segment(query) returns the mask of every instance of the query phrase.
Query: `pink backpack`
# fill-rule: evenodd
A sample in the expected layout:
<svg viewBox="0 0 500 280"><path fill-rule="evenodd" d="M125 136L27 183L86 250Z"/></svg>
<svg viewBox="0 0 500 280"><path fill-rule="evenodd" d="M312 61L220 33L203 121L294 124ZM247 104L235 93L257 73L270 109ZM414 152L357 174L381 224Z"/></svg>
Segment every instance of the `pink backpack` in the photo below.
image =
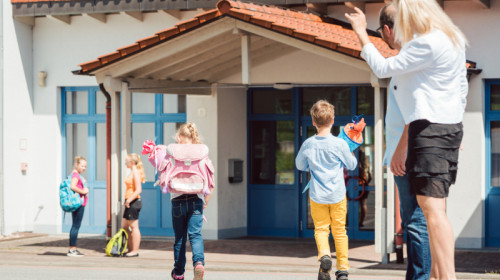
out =
<svg viewBox="0 0 500 280"><path fill-rule="evenodd" d="M150 162L159 173L158 181L155 183L161 186L164 193L169 192L187 194L210 194L210 188L214 188L214 168L208 156L208 147L203 144L169 144L168 146L162 145L155 146L152 141L148 140L144 143L142 154L149 154L148 158Z"/></svg>

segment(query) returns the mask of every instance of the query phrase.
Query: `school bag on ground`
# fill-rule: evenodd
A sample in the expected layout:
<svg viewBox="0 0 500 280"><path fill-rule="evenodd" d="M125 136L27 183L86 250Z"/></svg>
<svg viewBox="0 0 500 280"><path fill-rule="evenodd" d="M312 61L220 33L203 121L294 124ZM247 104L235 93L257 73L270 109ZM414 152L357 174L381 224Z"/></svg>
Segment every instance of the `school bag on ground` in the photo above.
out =
<svg viewBox="0 0 500 280"><path fill-rule="evenodd" d="M187 194L210 194L210 188L214 188L214 168L212 163L208 157L208 147L203 144L170 144L167 146L161 145L155 146L152 141L148 140L144 143L142 154L149 154L148 158L151 164L156 168L159 173L157 184L161 185L163 193L169 192Z"/></svg>
<svg viewBox="0 0 500 280"><path fill-rule="evenodd" d="M122 257L127 247L128 239L128 235L125 229L121 228L111 239L108 243L106 247L105 251L108 256L115 257Z"/></svg>
<svg viewBox="0 0 500 280"><path fill-rule="evenodd" d="M60 197L60 205L63 211L68 212L73 212L77 210L78 208L82 206L83 202L83 197L81 197L79 193L74 192L71 188L71 185L72 175L71 173L65 180L64 179L60 185L59 193Z"/></svg>

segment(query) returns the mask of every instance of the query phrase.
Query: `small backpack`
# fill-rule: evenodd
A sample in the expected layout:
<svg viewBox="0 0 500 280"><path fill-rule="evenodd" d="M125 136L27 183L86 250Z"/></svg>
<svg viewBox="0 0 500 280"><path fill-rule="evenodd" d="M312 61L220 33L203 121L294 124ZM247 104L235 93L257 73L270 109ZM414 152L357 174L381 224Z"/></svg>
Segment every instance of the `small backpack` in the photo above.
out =
<svg viewBox="0 0 500 280"><path fill-rule="evenodd" d="M214 168L208 156L208 147L203 144L169 144L168 146L160 145L155 147L153 142L148 139L143 146L143 154L149 154L149 160L158 171L159 173L157 184L161 185L163 193L171 192L185 194L210 194L210 188L214 188Z"/></svg>
<svg viewBox="0 0 500 280"><path fill-rule="evenodd" d="M64 179L60 185L59 193L60 199L60 205L63 211L68 212L73 212L77 210L78 208L82 206L83 202L83 197L82 197L71 189L71 183L72 175L71 173L65 180Z"/></svg>
<svg viewBox="0 0 500 280"><path fill-rule="evenodd" d="M128 239L128 235L125 229L121 228L110 240L107 245L105 251L108 256L115 257L119 257L123 256L124 253L127 248Z"/></svg>

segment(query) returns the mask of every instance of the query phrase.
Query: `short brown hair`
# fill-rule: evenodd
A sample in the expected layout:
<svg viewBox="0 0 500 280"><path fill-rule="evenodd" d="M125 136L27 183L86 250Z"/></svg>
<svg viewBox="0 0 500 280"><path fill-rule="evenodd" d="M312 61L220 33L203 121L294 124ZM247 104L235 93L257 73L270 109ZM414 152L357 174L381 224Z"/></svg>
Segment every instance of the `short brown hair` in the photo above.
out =
<svg viewBox="0 0 500 280"><path fill-rule="evenodd" d="M330 125L335 115L334 106L327 101L325 100L318 100L312 107L310 111L310 112L312 119L316 125L320 127Z"/></svg>

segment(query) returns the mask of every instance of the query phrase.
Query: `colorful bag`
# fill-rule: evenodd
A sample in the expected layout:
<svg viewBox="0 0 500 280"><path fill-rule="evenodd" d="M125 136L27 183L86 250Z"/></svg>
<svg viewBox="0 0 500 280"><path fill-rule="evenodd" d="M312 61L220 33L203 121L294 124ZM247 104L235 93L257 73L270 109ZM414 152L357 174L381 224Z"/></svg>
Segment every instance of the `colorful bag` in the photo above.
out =
<svg viewBox="0 0 500 280"><path fill-rule="evenodd" d="M63 211L68 212L73 212L77 210L78 208L82 206L83 202L83 197L81 197L79 193L74 192L71 188L71 186L72 174L71 174L60 184L60 188L59 192L60 198L60 205Z"/></svg>
<svg viewBox="0 0 500 280"><path fill-rule="evenodd" d="M111 239L108 243L106 247L105 251L108 256L115 257L120 257L124 255L126 248L127 250L128 239L128 235L125 229L121 228Z"/></svg>
<svg viewBox="0 0 500 280"><path fill-rule="evenodd" d="M203 144L170 144L167 146L161 145L155 146L152 141L148 140L144 143L142 154L149 154L149 160L159 173L157 184L161 186L164 193L171 192L185 194L210 194L210 188L214 188L214 168L208 156L208 147Z"/></svg>
<svg viewBox="0 0 500 280"><path fill-rule="evenodd" d="M362 132L366 124L362 115L353 117L353 123L349 123L345 125L345 126L340 132L338 136L339 138L343 139L347 142L351 152L358 148L363 142Z"/></svg>

